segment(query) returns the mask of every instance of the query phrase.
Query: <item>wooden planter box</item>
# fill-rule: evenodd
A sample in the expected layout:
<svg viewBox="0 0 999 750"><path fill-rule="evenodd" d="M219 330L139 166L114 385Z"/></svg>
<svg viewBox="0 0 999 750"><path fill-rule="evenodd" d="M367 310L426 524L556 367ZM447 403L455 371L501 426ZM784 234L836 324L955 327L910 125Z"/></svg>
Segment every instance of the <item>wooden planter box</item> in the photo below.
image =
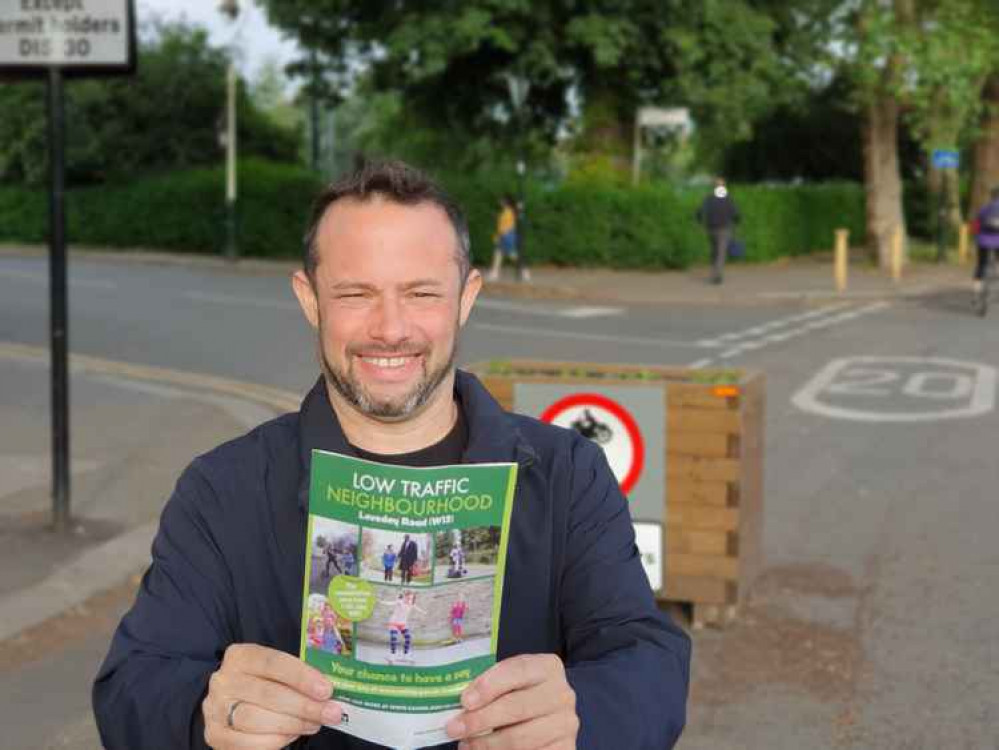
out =
<svg viewBox="0 0 999 750"><path fill-rule="evenodd" d="M760 568L763 518L763 471L765 376L755 371L672 368L518 360L481 363L468 367L506 409L513 410L515 383L578 385L581 392L602 386L664 387L665 393L665 518L663 533L663 600L691 604L693 626L720 625L735 618L753 580Z"/></svg>

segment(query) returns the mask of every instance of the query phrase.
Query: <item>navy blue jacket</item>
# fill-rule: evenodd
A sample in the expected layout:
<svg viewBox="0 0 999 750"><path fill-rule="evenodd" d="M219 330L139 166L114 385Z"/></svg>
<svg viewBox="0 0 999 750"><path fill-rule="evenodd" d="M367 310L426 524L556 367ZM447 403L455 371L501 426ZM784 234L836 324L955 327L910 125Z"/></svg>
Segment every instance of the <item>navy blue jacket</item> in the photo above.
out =
<svg viewBox="0 0 999 750"><path fill-rule="evenodd" d="M201 709L208 681L230 643L255 643L298 654L311 449L350 452L321 380L305 398L300 412L280 417L196 459L183 474L164 510L152 550L153 558L131 610L121 622L94 685L93 702L102 739L107 750L175 750L205 747ZM637 552L628 507L600 448L576 433L503 411L474 376L459 371L455 387L469 426L465 463L516 461L519 466L503 593L497 658L527 653L557 653L565 660L581 723L579 749L663 750L672 747L684 726L691 642L657 609ZM367 750L375 746L327 728L292 745L297 749Z"/></svg>

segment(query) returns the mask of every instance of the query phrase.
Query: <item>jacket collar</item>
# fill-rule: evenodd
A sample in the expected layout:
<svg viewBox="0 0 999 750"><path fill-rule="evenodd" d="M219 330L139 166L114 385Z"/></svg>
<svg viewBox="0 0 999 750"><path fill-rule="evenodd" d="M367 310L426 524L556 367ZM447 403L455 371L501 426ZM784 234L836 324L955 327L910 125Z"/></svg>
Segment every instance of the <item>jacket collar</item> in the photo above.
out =
<svg viewBox="0 0 999 750"><path fill-rule="evenodd" d="M525 441L509 416L474 375L458 369L455 380L455 395L462 406L468 427L468 441L463 458L464 463L487 463L515 461L525 467L537 460L537 452ZM353 453L329 400L324 377L320 376L304 399L300 410L299 433L301 472L298 495L299 506L307 512L312 450L319 449L349 455Z"/></svg>

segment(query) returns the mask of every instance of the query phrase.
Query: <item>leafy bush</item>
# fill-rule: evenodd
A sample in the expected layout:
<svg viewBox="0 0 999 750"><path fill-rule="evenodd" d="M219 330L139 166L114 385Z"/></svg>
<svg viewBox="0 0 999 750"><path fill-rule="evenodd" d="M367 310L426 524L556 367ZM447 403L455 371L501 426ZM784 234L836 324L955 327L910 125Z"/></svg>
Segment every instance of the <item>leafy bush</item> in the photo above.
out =
<svg viewBox="0 0 999 750"><path fill-rule="evenodd" d="M227 51L210 44L207 31L182 22L170 23L152 23L152 34L140 35L139 65L134 76L75 80L66 84L66 172L68 184L111 184L130 179L137 172L205 166L221 162L224 153L217 139L226 100ZM45 121L46 88L41 81L0 84L0 181L9 184L44 186L47 172ZM237 144L242 155L291 162L297 154L302 136L296 129L275 124L248 95L241 81L237 91Z"/></svg>
<svg viewBox="0 0 999 750"><path fill-rule="evenodd" d="M707 238L693 217L704 194L702 190L649 186L633 188L601 183L573 183L559 187L539 184L527 185L526 247L529 263L624 268L683 268L708 259ZM221 254L225 238L224 169L220 168L168 172L139 178L125 185L94 186L70 190L67 202L69 238L75 243L113 247L145 248ZM861 186L845 183L801 186L733 186L732 193L744 218L736 234L745 241L749 261L765 261L831 247L835 228L847 227L856 241L864 232L864 198ZM258 257L297 257L311 202L322 185L319 177L301 168L250 159L240 164L240 253ZM489 263L500 194L517 191L513 176L440 175L441 180L467 212L475 263ZM47 212L45 189L0 188L0 240L39 242L45 240Z"/></svg>
<svg viewBox="0 0 999 750"><path fill-rule="evenodd" d="M67 192L67 231L71 242L87 245L172 250L197 253L220 253L225 244L225 172L222 168L198 169L145 176L125 185L83 187ZM243 255L259 257L297 257L300 253L300 242L312 200L322 186L318 177L303 168L252 160L239 163L239 224L240 250ZM40 243L47 236L47 194L44 189L0 188L0 239Z"/></svg>
<svg viewBox="0 0 999 750"><path fill-rule="evenodd" d="M709 251L705 233L694 217L704 195L702 190L649 186L634 188L604 183L572 183L552 190L530 185L527 197L526 247L529 262L569 266L601 266L619 268L685 268L696 262L707 262ZM864 197L862 187L848 183L797 186L734 186L731 191L743 218L735 234L747 244L747 261L764 261L831 248L835 229L848 227L854 240L864 237ZM511 181L444 177L444 182L468 213L475 261L486 264L490 258L498 197L512 186Z"/></svg>

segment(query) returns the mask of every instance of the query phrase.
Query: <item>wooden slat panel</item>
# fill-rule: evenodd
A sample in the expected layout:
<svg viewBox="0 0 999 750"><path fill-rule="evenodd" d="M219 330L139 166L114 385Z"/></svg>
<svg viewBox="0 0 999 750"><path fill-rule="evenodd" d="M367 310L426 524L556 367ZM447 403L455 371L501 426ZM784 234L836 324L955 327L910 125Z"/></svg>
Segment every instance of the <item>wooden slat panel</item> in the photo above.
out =
<svg viewBox="0 0 999 750"><path fill-rule="evenodd" d="M668 553L720 556L730 555L731 541L730 537L734 536L734 532L714 530L691 530L672 527L668 527L666 533L666 549Z"/></svg>
<svg viewBox="0 0 999 750"><path fill-rule="evenodd" d="M688 503L670 502L667 508L667 526L671 528L685 529L735 531L739 529L739 510L735 508L712 507Z"/></svg>
<svg viewBox="0 0 999 750"><path fill-rule="evenodd" d="M667 406L672 409L689 409L729 410L738 408L738 397L723 397L715 394L715 386L702 384L674 383L669 383L667 387Z"/></svg>
<svg viewBox="0 0 999 750"><path fill-rule="evenodd" d="M678 553L674 554L666 553L666 567L667 573L694 576L703 576L734 580L738 578L739 566L738 558Z"/></svg>
<svg viewBox="0 0 999 750"><path fill-rule="evenodd" d="M660 594L660 598L672 601L716 603L720 604L728 602L730 585L728 581L721 578L702 576L689 576L677 574L671 574L667 571L665 590Z"/></svg>
<svg viewBox="0 0 999 750"><path fill-rule="evenodd" d="M667 441L667 455L724 458L729 456L729 441L732 436L722 433L679 433Z"/></svg>
<svg viewBox="0 0 999 750"><path fill-rule="evenodd" d="M729 488L726 482L717 481L699 482L678 478L669 478L667 482L667 518L674 503L688 503L694 505L705 505L715 507L728 507Z"/></svg>
<svg viewBox="0 0 999 750"><path fill-rule="evenodd" d="M741 508L739 536L739 553L741 562L742 576L739 594L743 597L760 571L762 564L762 545L764 502L764 457L765 437L764 433L766 404L765 377L759 374L747 384L747 402L744 409L746 413L743 453L744 470L739 485Z"/></svg>
<svg viewBox="0 0 999 750"><path fill-rule="evenodd" d="M513 404L514 380L509 378L487 376L482 378L483 384L491 394L500 404L506 410L512 410Z"/></svg>
<svg viewBox="0 0 999 750"><path fill-rule="evenodd" d="M741 429L741 419L738 411L717 410L668 409L667 420L667 446L673 437L685 433L724 433L738 434Z"/></svg>
<svg viewBox="0 0 999 750"><path fill-rule="evenodd" d="M700 458L685 456L675 456L671 455L668 459L666 468L668 477L691 480L718 481L737 481L740 477L740 463L739 459L717 458Z"/></svg>

